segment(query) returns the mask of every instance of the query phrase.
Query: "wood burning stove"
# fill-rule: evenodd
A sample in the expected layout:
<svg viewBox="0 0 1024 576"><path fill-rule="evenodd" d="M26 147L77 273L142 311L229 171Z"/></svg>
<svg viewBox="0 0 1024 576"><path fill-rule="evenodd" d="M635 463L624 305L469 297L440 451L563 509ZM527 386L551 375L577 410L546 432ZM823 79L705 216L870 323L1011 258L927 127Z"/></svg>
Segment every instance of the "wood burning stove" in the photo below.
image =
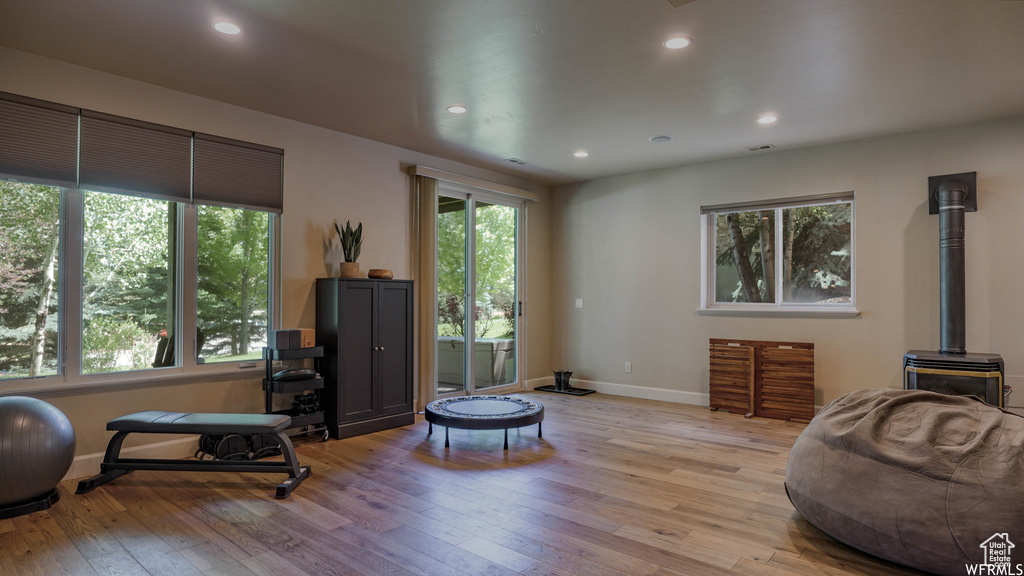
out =
<svg viewBox="0 0 1024 576"><path fill-rule="evenodd" d="M1003 408L1009 389L1004 383L1004 365L1000 354L968 353L965 342L965 211L976 211L976 173L963 173L929 178L930 214L939 213L940 243L940 349L936 351L911 350L903 356L904 389L919 389L948 394L980 396L989 404Z"/></svg>
<svg viewBox="0 0 1024 576"><path fill-rule="evenodd" d="M975 395L984 399L986 403L1003 408L1005 401L1005 387L1003 382L1004 366L1001 356L996 354L966 354L960 355L944 354L931 351L919 351L913 350L904 355L904 389L917 389L955 395Z"/></svg>

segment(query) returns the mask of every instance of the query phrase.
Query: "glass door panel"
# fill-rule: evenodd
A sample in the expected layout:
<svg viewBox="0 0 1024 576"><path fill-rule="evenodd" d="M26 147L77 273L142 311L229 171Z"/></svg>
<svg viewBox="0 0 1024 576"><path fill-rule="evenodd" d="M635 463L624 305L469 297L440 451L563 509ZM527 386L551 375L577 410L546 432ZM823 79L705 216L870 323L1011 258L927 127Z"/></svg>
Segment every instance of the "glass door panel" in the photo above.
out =
<svg viewBox="0 0 1024 576"><path fill-rule="evenodd" d="M476 201L474 212L475 230L474 245L474 319L474 390L478 391L517 382L516 374L517 266L516 232L518 211L513 207Z"/></svg>
<svg viewBox="0 0 1024 576"><path fill-rule="evenodd" d="M467 199L438 196L437 243L437 300L438 306L436 327L437 347L437 396L469 390L465 372L468 362L464 336L467 331L466 307L468 238L467 233Z"/></svg>

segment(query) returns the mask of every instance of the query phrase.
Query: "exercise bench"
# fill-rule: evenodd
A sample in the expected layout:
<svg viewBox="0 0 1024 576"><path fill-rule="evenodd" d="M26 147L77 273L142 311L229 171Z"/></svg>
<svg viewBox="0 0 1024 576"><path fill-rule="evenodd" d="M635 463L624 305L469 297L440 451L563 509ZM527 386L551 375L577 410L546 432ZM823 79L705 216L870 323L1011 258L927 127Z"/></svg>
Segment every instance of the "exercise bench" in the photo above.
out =
<svg viewBox="0 0 1024 576"><path fill-rule="evenodd" d="M101 485L134 470L242 472L279 472L288 474L288 479L277 486L275 499L287 498L293 489L311 474L310 466L299 466L291 439L283 432L291 425L291 418L284 414L182 413L159 411L143 411L116 418L108 422L106 429L117 432L109 441L99 474L79 482L76 494L88 493ZM120 458L123 440L131 433L229 435L266 434L275 437L279 441L284 461L152 459Z"/></svg>

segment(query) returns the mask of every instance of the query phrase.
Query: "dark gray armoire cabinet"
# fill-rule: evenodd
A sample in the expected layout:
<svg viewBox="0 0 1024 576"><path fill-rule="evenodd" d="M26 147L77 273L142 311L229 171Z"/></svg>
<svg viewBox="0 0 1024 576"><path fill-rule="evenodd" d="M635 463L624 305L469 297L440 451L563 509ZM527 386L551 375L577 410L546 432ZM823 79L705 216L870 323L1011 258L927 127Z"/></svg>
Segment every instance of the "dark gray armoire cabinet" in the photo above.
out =
<svg viewBox="0 0 1024 576"><path fill-rule="evenodd" d="M415 423L413 400L413 281L389 280L322 278L316 280L316 344L324 346L324 355L319 365L324 382L323 397L325 421L331 438L344 438Z"/></svg>

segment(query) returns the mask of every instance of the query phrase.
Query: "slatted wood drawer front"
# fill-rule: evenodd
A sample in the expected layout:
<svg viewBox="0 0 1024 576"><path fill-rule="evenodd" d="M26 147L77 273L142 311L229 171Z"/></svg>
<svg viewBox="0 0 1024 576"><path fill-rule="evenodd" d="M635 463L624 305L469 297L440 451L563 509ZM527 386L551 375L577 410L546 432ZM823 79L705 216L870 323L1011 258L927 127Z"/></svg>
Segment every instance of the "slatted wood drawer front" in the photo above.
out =
<svg viewBox="0 0 1024 576"><path fill-rule="evenodd" d="M777 346L765 342L760 351L760 372L759 391L755 399L754 415L780 419L809 421L814 415L814 355L813 344L788 343L782 346Z"/></svg>
<svg viewBox="0 0 1024 576"><path fill-rule="evenodd" d="M709 388L710 404L711 409L723 409L732 413L749 414L753 413L754 348L750 346L723 344L712 340L710 346Z"/></svg>

